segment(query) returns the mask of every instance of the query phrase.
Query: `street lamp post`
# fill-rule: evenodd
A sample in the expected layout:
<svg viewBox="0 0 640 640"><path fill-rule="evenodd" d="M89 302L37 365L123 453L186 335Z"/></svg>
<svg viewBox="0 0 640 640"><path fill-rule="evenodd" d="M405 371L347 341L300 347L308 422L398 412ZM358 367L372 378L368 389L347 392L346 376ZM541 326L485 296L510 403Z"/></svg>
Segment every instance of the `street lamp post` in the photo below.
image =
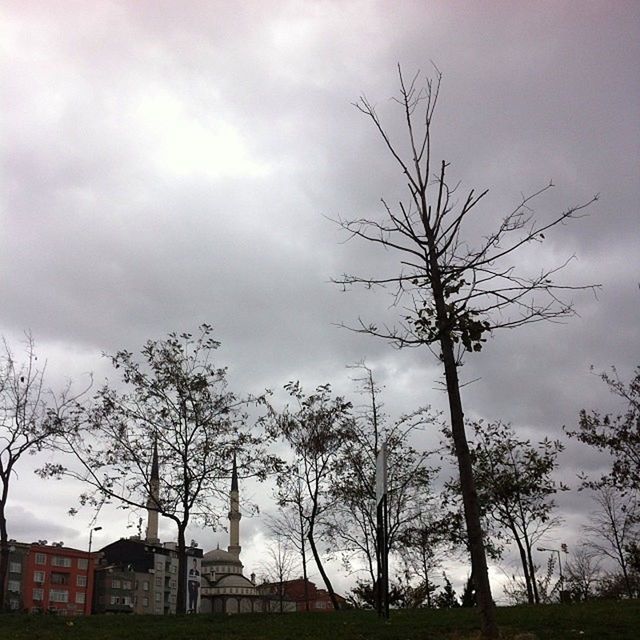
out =
<svg viewBox="0 0 640 640"><path fill-rule="evenodd" d="M541 552L547 552L556 553L558 557L559 574L560 586L560 602L562 603L563 599L564 587L564 579L562 571L561 557L560 550L554 548L550 548L538 547L537 550ZM563 544L563 550L567 547Z"/></svg>
<svg viewBox="0 0 640 640"><path fill-rule="evenodd" d="M89 544L88 548L87 563L87 572L85 588L85 603L84 607L86 616L91 614L91 603L89 597L89 587L91 575L91 559L92 537L94 531L98 531L102 530L102 526L97 526L90 529Z"/></svg>

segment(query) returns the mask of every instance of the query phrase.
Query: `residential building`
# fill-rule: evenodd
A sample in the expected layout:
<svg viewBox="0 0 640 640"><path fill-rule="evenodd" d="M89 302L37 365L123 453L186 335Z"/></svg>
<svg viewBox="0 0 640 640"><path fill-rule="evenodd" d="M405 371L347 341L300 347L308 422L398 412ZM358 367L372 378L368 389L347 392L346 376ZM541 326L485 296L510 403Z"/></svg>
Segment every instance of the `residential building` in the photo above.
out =
<svg viewBox="0 0 640 640"><path fill-rule="evenodd" d="M30 549L30 544L20 543L14 540L9 540L9 556L5 586L6 602L8 609L15 611L24 610L23 591L24 572L27 564L26 558Z"/></svg>
<svg viewBox="0 0 640 640"><path fill-rule="evenodd" d="M60 543L50 545L38 543L32 543L23 557L21 605L20 609L31 612L44 611L56 612L61 615L82 615L90 613L93 588L93 577L96 560L96 554L89 555L86 551L65 547Z"/></svg>
<svg viewBox="0 0 640 640"><path fill-rule="evenodd" d="M93 613L133 613L136 597L136 585L137 573L128 569L122 569L118 566L100 565L95 570L94 596L92 609Z"/></svg>
<svg viewBox="0 0 640 640"><path fill-rule="evenodd" d="M257 590L263 597L278 601L281 597L286 602L291 602L295 604L295 610L299 611L303 611L307 610L311 611L330 612L335 610L328 592L324 589L318 589L314 583L308 580L301 578L280 582L264 583L258 586ZM345 605L347 600L336 593L336 597L341 607Z"/></svg>

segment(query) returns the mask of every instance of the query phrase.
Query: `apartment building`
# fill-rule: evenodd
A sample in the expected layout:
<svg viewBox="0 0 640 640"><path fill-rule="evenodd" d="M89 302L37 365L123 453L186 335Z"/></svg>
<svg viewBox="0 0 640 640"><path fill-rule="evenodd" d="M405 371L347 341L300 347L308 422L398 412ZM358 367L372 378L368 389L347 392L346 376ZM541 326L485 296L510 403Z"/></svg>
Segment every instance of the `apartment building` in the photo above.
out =
<svg viewBox="0 0 640 640"><path fill-rule="evenodd" d="M64 547L62 543L48 545L44 541L30 544L11 541L10 546L10 557L7 584L7 601L11 609L31 612L46 611L56 612L61 615L82 615L90 613L93 584L93 572L95 564L95 554L89 556L86 551Z"/></svg>

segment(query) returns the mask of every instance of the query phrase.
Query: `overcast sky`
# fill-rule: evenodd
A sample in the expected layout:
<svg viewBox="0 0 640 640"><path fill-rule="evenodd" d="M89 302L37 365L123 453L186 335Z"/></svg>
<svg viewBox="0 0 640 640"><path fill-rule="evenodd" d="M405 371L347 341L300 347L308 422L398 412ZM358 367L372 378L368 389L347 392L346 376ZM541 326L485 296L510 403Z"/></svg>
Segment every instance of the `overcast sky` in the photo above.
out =
<svg viewBox="0 0 640 640"><path fill-rule="evenodd" d="M405 183L366 118L351 105L363 93L378 106L393 132L402 133L389 97L397 91L397 62L409 73L431 74L433 61L445 74L434 129L434 158L451 161L451 176L468 188L491 189L478 215L477 230L488 230L525 195L553 180L557 187L535 204L541 220L600 193L587 218L557 230L528 258L550 267L575 254L563 277L572 284L602 283L599 295L575 294L579 316L567 322L495 335L482 353L467 359L463 379L478 380L463 390L467 416L509 421L527 438L560 437L562 425L574 425L580 407L611 407L608 391L593 373L615 365L626 379L639 362L640 200L640 5L634 1L463 2L279 1L6 1L0 11L2 131L0 271L0 330L15 346L26 328L33 332L54 383L68 376L78 381L91 370L99 381L112 374L99 354L125 347L136 351L145 340L211 323L222 343L219 363L228 365L232 387L241 393L279 387L294 377L308 387L328 381L345 393L351 389L346 365L365 358L384 386L388 413L397 414L427 403L444 409L438 364L427 350L398 351L383 343L335 327L360 316L374 321L389 313L390 298L383 292L344 293L329 280L346 272L364 272L394 257L349 241L328 218L380 215L380 198L398 199ZM23 540L62 539L70 546L86 547L89 515L65 516L78 488L36 480L27 460L11 490L9 535ZM596 473L607 461L571 442L562 458L562 477L574 487L580 469ZM590 507L587 498L563 499L564 526L548 542L574 541ZM260 560L260 519L242 521L247 572ZM100 544L132 532L114 518L94 539ZM226 535L193 530L201 546L227 545ZM434 434L424 435L425 446L438 440Z"/></svg>

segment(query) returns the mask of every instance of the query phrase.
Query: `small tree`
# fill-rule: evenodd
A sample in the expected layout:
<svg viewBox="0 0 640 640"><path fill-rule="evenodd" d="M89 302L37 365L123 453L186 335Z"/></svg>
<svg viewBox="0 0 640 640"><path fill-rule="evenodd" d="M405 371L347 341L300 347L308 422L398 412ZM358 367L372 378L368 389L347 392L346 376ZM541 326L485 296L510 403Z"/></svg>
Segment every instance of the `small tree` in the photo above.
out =
<svg viewBox="0 0 640 640"><path fill-rule="evenodd" d="M640 539L640 505L636 493L623 493L608 485L604 485L595 490L594 498L599 508L593 511L589 524L584 528L589 537L585 545L595 557L608 558L616 563L621 573L623 586L628 597L632 598L638 595L629 562L630 557L629 552Z"/></svg>
<svg viewBox="0 0 640 640"><path fill-rule="evenodd" d="M88 485L89 489L81 497L81 504L90 504L98 508L106 501L116 501L124 508L147 509L150 500L159 514L173 521L177 529L177 548L179 563L177 611L184 614L186 607L185 590L187 566L186 547L186 530L192 520L215 527L220 515L211 505L226 500L234 453L238 456L240 473L262 477L276 461L265 453L264 436L249 429L240 409L246 403L227 390L226 369L215 367L212 357L219 344L214 338L211 325L202 324L199 335L170 333L165 340L149 340L142 349L140 362L129 352L123 349L110 358L114 367L121 375L125 390L121 391L106 384L97 393L94 404L86 410L81 430L73 437L66 438L66 449L75 456L76 466L46 465L42 474L72 477ZM153 485L153 449L157 449L161 474L158 488Z"/></svg>
<svg viewBox="0 0 640 640"><path fill-rule="evenodd" d="M351 404L341 397L333 397L329 384L319 386L313 394L306 396L299 382L290 382L285 387L298 406L292 409L288 407L282 412L272 411L271 433L283 438L292 450L293 460L279 476L280 502L284 504L297 500L301 506L304 499L308 506L302 513L306 524L307 538L315 561L335 609L339 609L339 603L323 564L317 545L319 533L327 513L333 505L330 482L332 471L344 442L350 438L353 430L353 421L351 415ZM294 488L302 486L301 494Z"/></svg>
<svg viewBox="0 0 640 640"><path fill-rule="evenodd" d="M286 581L291 579L298 567L298 559L286 536L278 535L266 545L265 558L260 567L265 581L273 583L276 585L279 604L279 610L282 614L284 610L283 605L286 593Z"/></svg>
<svg viewBox="0 0 640 640"><path fill-rule="evenodd" d="M310 611L307 563L307 541L308 529L305 514L309 513L308 506L300 477L290 478L280 477L280 487L277 498L279 503L277 514L267 517L267 526L271 534L277 538L282 537L291 548L298 554L303 576L305 604L305 610Z"/></svg>
<svg viewBox="0 0 640 640"><path fill-rule="evenodd" d="M482 512L486 514L498 528L497 535L505 534L517 546L524 575L529 603L540 603L536 577L536 568L533 558L533 549L545 532L559 523L558 518L553 516L555 505L554 496L558 490L567 490L566 486L555 481L552 475L557 466L557 458L564 446L558 441L543 440L535 447L530 441L518 439L510 426L499 422L490 423L474 422L471 426L474 434L470 447L476 484Z"/></svg>
<svg viewBox="0 0 640 640"><path fill-rule="evenodd" d="M427 608L434 606L432 597L438 586L434 580L434 574L441 567L445 552L451 550L452 545L450 528L445 516L434 517L434 513L438 513L439 509L435 504L431 504L428 508L417 514L410 526L407 526L400 536L400 552L405 568L405 575L409 578L417 579L424 591L424 598Z"/></svg>
<svg viewBox="0 0 640 640"><path fill-rule="evenodd" d="M338 221L350 236L363 239L397 253L400 262L399 271L366 276L346 275L335 281L344 286L393 287L393 299L401 316L395 325L382 327L360 320L355 330L387 340L398 347L426 346L432 349L443 364L450 413L451 431L459 472L468 541L484 636L494 638L498 636L487 566L479 508L465 429L459 374L463 352L479 352L491 331L570 316L574 313L573 304L564 297L572 287L555 285L554 279L563 264L531 273L516 271L511 261L518 250L543 240L551 229L578 217L589 203L571 207L543 223L536 223L531 207L534 199L551 188L551 184L525 198L480 240L462 237L465 224L488 192L471 191L458 199L456 186L450 186L446 175L448 166L444 160L437 168L432 161L432 122L438 98L441 76L421 87L416 76L407 83L399 68L400 94L396 100L407 134L405 144L395 141L383 124L373 104L364 96L356 103L357 108L370 119L381 138L383 145L397 164L408 189L408 199L394 208L383 200L383 219L362 218Z"/></svg>
<svg viewBox="0 0 640 640"><path fill-rule="evenodd" d="M71 426L69 419L79 395L73 396L69 385L60 393L55 393L45 386L46 363L39 364L33 339L30 334L26 334L24 362L17 360L6 339L2 338L2 352L0 356L0 611L5 605L5 589L9 555L7 516L6 512L11 481L17 471L18 464L23 455L35 453L44 449L54 447Z"/></svg>
<svg viewBox="0 0 640 640"><path fill-rule="evenodd" d="M610 473L597 481L586 482L591 487L606 484L623 489L640 490L640 367L638 367L632 380L628 385L621 381L614 367L611 374L602 373L601 377L612 393L620 397L626 405L626 410L618 415L604 414L594 411L580 410L579 430L567 431L568 435L576 438L580 441L610 454L613 458L613 464Z"/></svg>
<svg viewBox="0 0 640 640"><path fill-rule="evenodd" d="M447 573L443 573L444 586L440 592L434 597L435 606L442 609L447 608L458 608L460 605L456 592L446 574Z"/></svg>
<svg viewBox="0 0 640 640"><path fill-rule="evenodd" d="M586 546L582 545L573 553L573 557L565 564L565 576L567 588L570 593L573 600L580 601L586 601L594 597L597 591L597 586L601 577L601 571L600 560L594 556L593 551L589 549Z"/></svg>
<svg viewBox="0 0 640 640"><path fill-rule="evenodd" d="M376 513L376 460L382 444L387 444L388 507L387 554L397 549L397 542L409 528L414 527L420 514L427 511L434 499L430 485L437 470L428 465L429 453L417 451L411 443L412 435L437 421L427 407L401 417L391 424L384 413L380 397L381 390L375 383L372 370L363 363L354 367L362 372L362 377L357 379L361 392L367 399L365 405L355 410L351 437L345 441L334 466L331 486L335 507L328 515L326 533L333 548L341 552L344 565L350 570L352 558L363 559L372 584L376 581L376 560L378 549Z"/></svg>

